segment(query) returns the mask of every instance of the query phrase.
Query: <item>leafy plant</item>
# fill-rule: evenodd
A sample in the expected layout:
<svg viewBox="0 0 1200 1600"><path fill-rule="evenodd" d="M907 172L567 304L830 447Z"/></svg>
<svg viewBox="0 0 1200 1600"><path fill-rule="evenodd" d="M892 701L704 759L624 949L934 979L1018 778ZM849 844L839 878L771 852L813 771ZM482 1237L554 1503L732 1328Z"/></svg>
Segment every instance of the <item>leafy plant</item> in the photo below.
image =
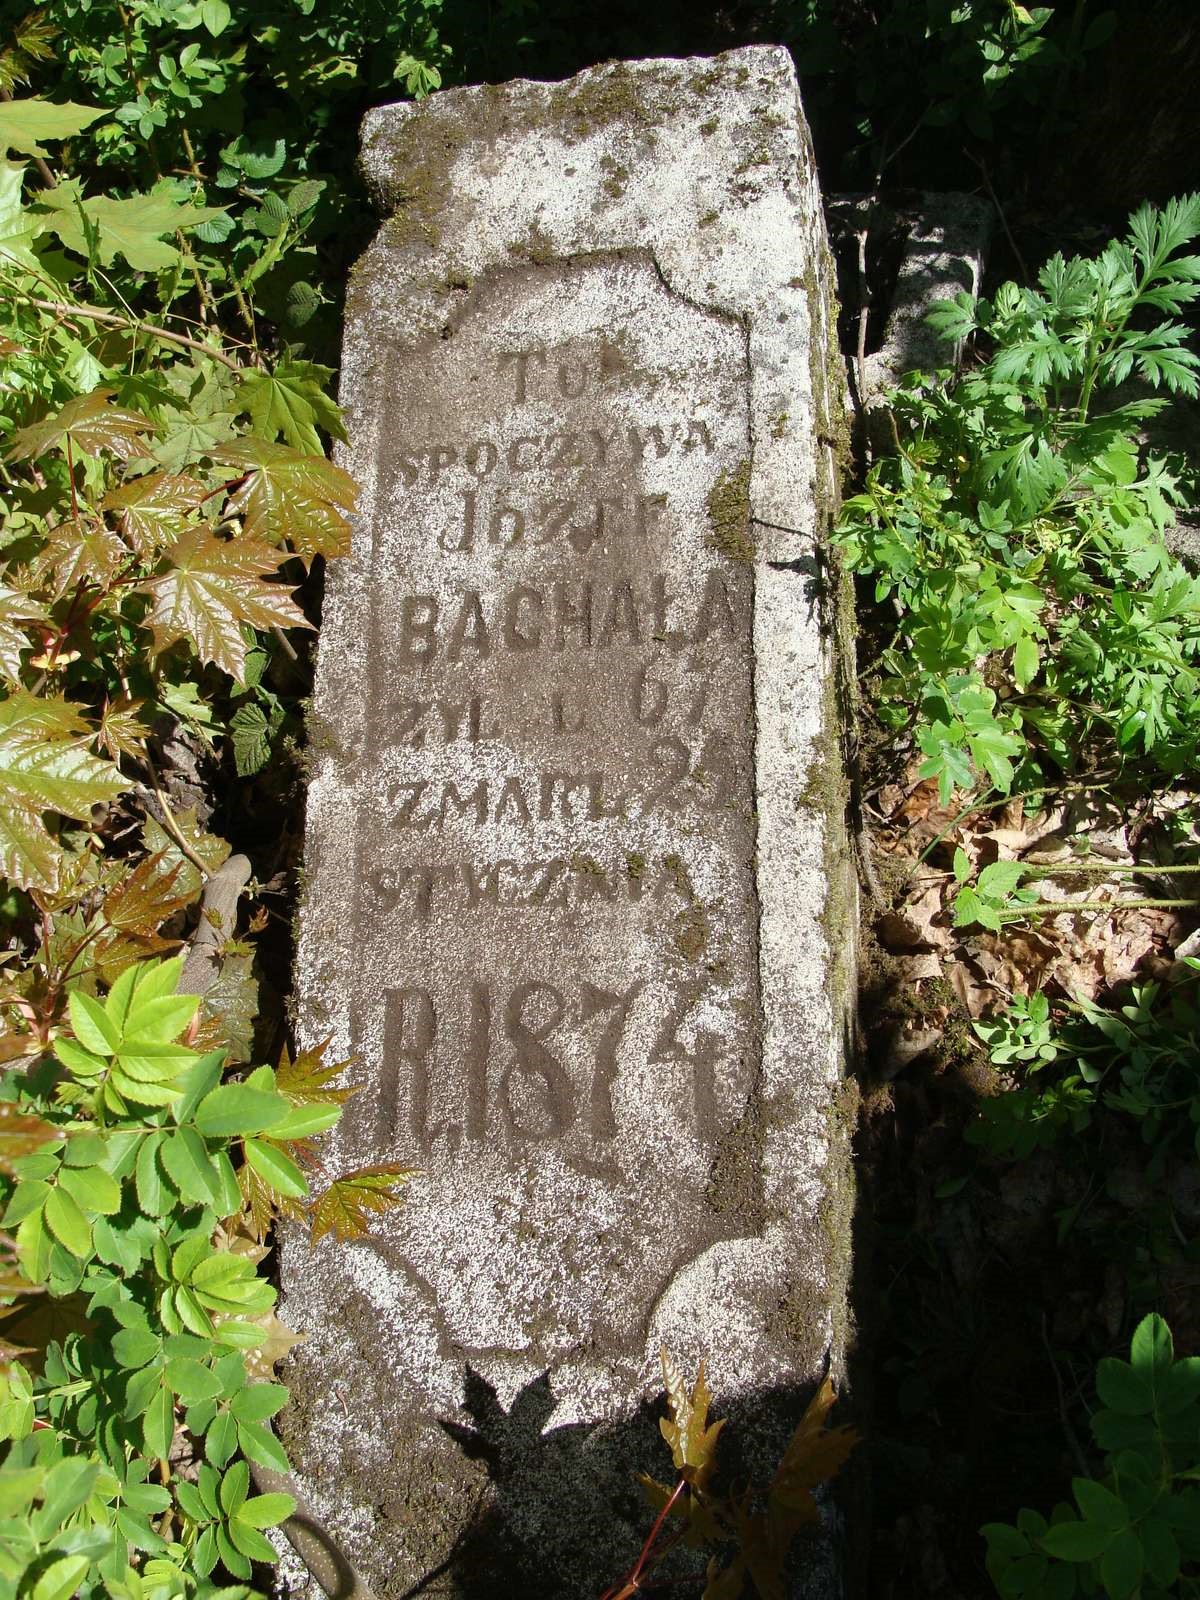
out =
<svg viewBox="0 0 1200 1600"><path fill-rule="evenodd" d="M352 6L234 10L222 2L59 0L0 36L0 898L6 946L0 964L0 1366L0 1596L111 1596L131 1600L250 1593L253 1563L275 1559L263 1532L291 1512L288 1496L249 1492L250 1464L287 1469L269 1423L287 1393L268 1379L275 1354L290 1341L258 1266L273 1219L284 1213L350 1239L401 1196L404 1168L324 1174L311 1145L351 1091L320 1049L254 1066L252 947L225 936L225 977L203 1001L176 994L180 946L205 886L231 849L170 797L163 753L170 739L247 775L271 765L296 721L278 666L287 631L310 627L293 591L314 563L346 549L355 485L323 453L342 430L326 367L298 339L319 332L323 303L315 241L338 217L312 164L337 100L328 83L353 76L371 19ZM322 107L308 118L282 112L306 94ZM51 77L52 96L21 93L37 77Z"/></svg>
<svg viewBox="0 0 1200 1600"><path fill-rule="evenodd" d="M1193 1592L1200 1557L1200 1358L1175 1359L1170 1329L1160 1316L1152 1314L1140 1321L1131 1341L1129 1362L1108 1358L1099 1363L1095 1381L1102 1408L1092 1416L1092 1433L1106 1460L1101 1478L1076 1477L1071 1485L1075 1504L1059 1503L1048 1518L1032 1510L1020 1511L1015 1526L998 1522L985 1527L988 1572L1003 1600L1069 1600L1074 1594L1104 1594L1110 1600L1151 1599Z"/></svg>
<svg viewBox="0 0 1200 1600"><path fill-rule="evenodd" d="M0 1594L205 1595L217 1563L236 1578L250 1580L253 1562L275 1560L263 1531L292 1513L287 1494L249 1495L249 1461L286 1472L287 1459L267 1424L287 1395L246 1362L271 1336L275 1291L256 1271L261 1239L273 1210L316 1214L329 1192L312 1196L301 1164L311 1157L310 1139L335 1124L349 1090L328 1085L343 1064L324 1064L321 1051L224 1081L225 1051L192 1048L199 1000L176 992L180 958L126 965L102 1001L77 987L67 995L70 1026L54 1029L53 1054L0 1078L3 1142L0 1227L13 1231L14 1256L5 1292L39 1291L79 1301L85 1328L46 1345L38 1378L15 1362L21 1350L0 1344L0 1436L12 1441L0 1469ZM377 1209L394 1202L407 1173L394 1167L373 1172Z"/></svg>
<svg viewBox="0 0 1200 1600"><path fill-rule="evenodd" d="M1196 1086L1194 1064L1200 1041L1200 1006L1197 999L1200 962L1187 957L1184 975L1168 985L1153 982L1133 987L1126 1003L1107 1009L1085 1000L1077 1003L1065 1023L1055 1026L1044 994L1016 1002L998 1020L974 1024L995 1065L1010 1068L1019 1063L1024 1077L1016 1086L981 1102L979 1119L968 1130L967 1138L998 1156L1023 1160L1036 1149L1051 1146L1063 1131L1083 1132L1098 1105L1137 1124L1143 1142L1162 1157L1170 1145L1185 1145L1200 1155L1200 1090ZM1050 1082L1032 1079L1052 1066L1056 1071Z"/></svg>
<svg viewBox="0 0 1200 1600"><path fill-rule="evenodd" d="M1061 770L1138 765L1171 775L1195 769L1200 738L1197 655L1200 645L1200 583L1167 553L1162 537L1178 495L1168 465L1141 452L1137 429L1166 402L1148 397L1097 409L1097 399L1131 377L1186 395L1197 394L1197 361L1178 313L1200 293L1200 256L1179 253L1200 231L1200 195L1134 213L1125 240L1111 242L1095 260L1054 258L1040 271L1037 289L1005 284L991 302L964 295L935 309L930 318L948 338L976 335L993 349L984 366L955 383L914 375L891 397L898 450L871 469L864 492L846 501L836 537L853 571L875 576L875 599L894 601L900 622L875 663L880 716L897 737L916 739L923 777L937 778L942 803L985 782L1002 795Z"/></svg>
<svg viewBox="0 0 1200 1600"><path fill-rule="evenodd" d="M677 1546L713 1549L703 1593L706 1600L737 1600L751 1582L760 1600L782 1600L784 1562L795 1538L804 1527L819 1523L820 1513L812 1490L835 1475L858 1440L854 1430L844 1427L830 1429L825 1426L836 1395L828 1375L810 1402L764 1494L749 1486L737 1493L721 1494L714 1486L717 1443L725 1421L709 1422L710 1396L702 1365L692 1389L665 1350L661 1352L668 1413L659 1423L678 1475L673 1486L639 1474L644 1490L658 1514L636 1562L624 1579L608 1589L601 1600L629 1600L640 1591L643 1578Z"/></svg>

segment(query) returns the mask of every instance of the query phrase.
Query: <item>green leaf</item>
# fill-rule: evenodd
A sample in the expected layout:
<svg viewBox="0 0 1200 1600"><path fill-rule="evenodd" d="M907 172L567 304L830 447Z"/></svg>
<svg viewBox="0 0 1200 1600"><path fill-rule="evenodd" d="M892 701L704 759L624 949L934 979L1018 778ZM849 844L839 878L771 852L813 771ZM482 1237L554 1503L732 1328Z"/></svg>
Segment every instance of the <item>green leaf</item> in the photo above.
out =
<svg viewBox="0 0 1200 1600"><path fill-rule="evenodd" d="M318 426L332 437L345 442L346 436L339 408L325 390L333 370L306 360L283 359L271 372L259 369L250 370L242 378L239 391L241 408L249 414L255 433L270 441L280 437L287 444L316 456L324 454L323 443L317 431Z"/></svg>
<svg viewBox="0 0 1200 1600"><path fill-rule="evenodd" d="M1138 1325L1131 1340L1131 1364L1134 1371L1157 1387L1171 1367L1173 1358L1173 1346L1170 1328L1164 1319L1158 1314L1149 1314Z"/></svg>
<svg viewBox="0 0 1200 1600"><path fill-rule="evenodd" d="M84 992L75 990L68 997L69 1014L76 1037L85 1048L98 1055L108 1057L113 1054L118 1044L120 1035L108 1017L102 1004Z"/></svg>
<svg viewBox="0 0 1200 1600"><path fill-rule="evenodd" d="M217 37L225 30L231 19L231 9L226 0L201 0L200 11L201 21L211 36Z"/></svg>
<svg viewBox="0 0 1200 1600"><path fill-rule="evenodd" d="M308 1191L307 1181L294 1160L284 1152L268 1142L252 1138L246 1139L244 1149L247 1162L271 1189L277 1193L293 1198L303 1197Z"/></svg>
<svg viewBox="0 0 1200 1600"><path fill-rule="evenodd" d="M336 1125L342 1114L340 1105L312 1103L292 1106L281 1122L272 1126L271 1140L278 1143L300 1140L323 1132Z"/></svg>
<svg viewBox="0 0 1200 1600"><path fill-rule="evenodd" d="M1096 1384L1099 1397L1106 1407L1123 1415L1138 1416L1151 1412L1154 1405L1153 1385L1148 1375L1115 1358L1105 1358L1097 1365Z"/></svg>
<svg viewBox="0 0 1200 1600"><path fill-rule="evenodd" d="M249 1465L244 1461L237 1461L223 1476L219 1492L219 1503L226 1516L234 1516L246 1500L248 1494L250 1478Z"/></svg>
<svg viewBox="0 0 1200 1600"><path fill-rule="evenodd" d="M1076 1500L1086 1520L1116 1531L1128 1525L1129 1515L1127 1508L1120 1498L1095 1480L1075 1477L1072 1485Z"/></svg>
<svg viewBox="0 0 1200 1600"><path fill-rule="evenodd" d="M165 1139L160 1149L160 1158L162 1165L184 1200L195 1204L215 1206L220 1198L213 1167L203 1140L193 1127L182 1127Z"/></svg>
<svg viewBox="0 0 1200 1600"><path fill-rule="evenodd" d="M140 1369L155 1361L161 1349L161 1338L148 1329L132 1327L122 1329L113 1337L111 1347L115 1358L122 1367Z"/></svg>
<svg viewBox="0 0 1200 1600"><path fill-rule="evenodd" d="M246 1457L257 1465L268 1467L285 1474L291 1470L289 1461L283 1448L270 1430L260 1423L237 1424L237 1437L239 1445Z"/></svg>
<svg viewBox="0 0 1200 1600"><path fill-rule="evenodd" d="M259 1090L244 1084L232 1083L218 1086L202 1100L195 1113L195 1124L201 1134L214 1138L239 1137L267 1130L286 1116L290 1107L279 1093Z"/></svg>
<svg viewBox="0 0 1200 1600"><path fill-rule="evenodd" d="M182 1031L190 1025L199 1005L199 997L187 995L173 995L144 998L144 991L138 991L125 1017L123 1030L125 1038L122 1044L122 1055L133 1047L131 1041L169 1043L176 1040Z"/></svg>
<svg viewBox="0 0 1200 1600"><path fill-rule="evenodd" d="M250 702L239 707L229 725L236 767L239 777L251 776L264 768L270 759L272 725L260 705Z"/></svg>
<svg viewBox="0 0 1200 1600"><path fill-rule="evenodd" d="M31 1593L31 1600L70 1600L87 1574L91 1565L90 1557L79 1555L68 1555L53 1561L36 1581ZM0 104L0 110L6 109Z"/></svg>
<svg viewBox="0 0 1200 1600"><path fill-rule="evenodd" d="M292 1516L296 1509L296 1501L291 1494L275 1492L250 1497L237 1512L238 1520L252 1527L260 1529L275 1526Z"/></svg>
<svg viewBox="0 0 1200 1600"><path fill-rule="evenodd" d="M77 183L68 180L39 198L48 224L66 248L90 260L92 255L88 237L91 233L96 258L102 266L111 266L119 254L136 271L155 272L172 266L181 258L178 248L163 237L224 215L222 208L200 207L182 203L163 192L116 198L106 195L83 197Z"/></svg>
<svg viewBox="0 0 1200 1600"><path fill-rule="evenodd" d="M1040 655L1037 641L1030 635L1023 635L1014 648L1013 663L1014 679L1019 690L1024 691L1036 676L1040 666Z"/></svg>
<svg viewBox="0 0 1200 1600"><path fill-rule="evenodd" d="M119 1211L121 1206L121 1188L109 1173L97 1166L84 1167L64 1167L59 1176L59 1185L73 1197L82 1210L93 1214L112 1215Z"/></svg>
<svg viewBox="0 0 1200 1600"><path fill-rule="evenodd" d="M34 1283L43 1283L48 1275L50 1267L50 1257L53 1241L44 1222L44 1207L40 1207L24 1218L17 1230L16 1243L19 1261L27 1277Z"/></svg>
<svg viewBox="0 0 1200 1600"><path fill-rule="evenodd" d="M183 1405L190 1405L198 1401L219 1397L222 1391L222 1384L212 1370L196 1360L184 1358L168 1361L165 1368L166 1380Z"/></svg>
<svg viewBox="0 0 1200 1600"><path fill-rule="evenodd" d="M9 149L36 156L44 156L48 153L41 145L41 140L60 140L73 137L109 113L103 109L83 106L70 101L55 103L39 98L26 98L0 103L0 151Z"/></svg>
<svg viewBox="0 0 1200 1600"><path fill-rule="evenodd" d="M208 1460L216 1467L223 1468L233 1455L238 1443L236 1421L228 1410L222 1410L217 1416L205 1434L205 1453Z"/></svg>
<svg viewBox="0 0 1200 1600"><path fill-rule="evenodd" d="M87 1259L92 1253L92 1227L74 1198L61 1187L55 1186L45 1201L44 1215L46 1224L53 1234L71 1254L80 1259Z"/></svg>
<svg viewBox="0 0 1200 1600"><path fill-rule="evenodd" d="M158 1149L165 1135L155 1132L144 1139L138 1153L135 1172L135 1181L138 1200L143 1212L152 1217L161 1216L171 1205L171 1197L163 1183L157 1160Z"/></svg>
<svg viewBox="0 0 1200 1600"><path fill-rule="evenodd" d="M239 1423L263 1422L276 1415L288 1401L288 1390L282 1385L271 1383L254 1383L248 1385L234 1396L230 1404L231 1413Z"/></svg>
<svg viewBox="0 0 1200 1600"><path fill-rule="evenodd" d="M227 1524L229 1538L240 1552L251 1560L275 1563L278 1559L278 1554L270 1543L256 1527L245 1520L241 1511L236 1516L232 1517Z"/></svg>
<svg viewBox="0 0 1200 1600"><path fill-rule="evenodd" d="M1051 1526L1040 1542L1043 1549L1049 1554L1063 1560L1074 1562L1091 1561L1100 1556L1115 1536L1114 1531L1099 1524L1079 1521L1064 1521Z"/></svg>
<svg viewBox="0 0 1200 1600"><path fill-rule="evenodd" d="M1144 1562L1141 1541L1131 1529L1117 1534L1102 1556L1100 1563L1100 1576L1109 1600L1125 1600L1136 1591L1140 1583Z"/></svg>
<svg viewBox="0 0 1200 1600"><path fill-rule="evenodd" d="M31 248L32 242L43 230L43 223L22 205L21 192L26 165L0 159L0 261L11 261L23 267L35 270L39 269L38 260Z"/></svg>
<svg viewBox="0 0 1200 1600"><path fill-rule="evenodd" d="M164 1460L168 1457L174 1434L174 1399L170 1389L161 1386L147 1408L143 1421L143 1442L148 1453L156 1459Z"/></svg>

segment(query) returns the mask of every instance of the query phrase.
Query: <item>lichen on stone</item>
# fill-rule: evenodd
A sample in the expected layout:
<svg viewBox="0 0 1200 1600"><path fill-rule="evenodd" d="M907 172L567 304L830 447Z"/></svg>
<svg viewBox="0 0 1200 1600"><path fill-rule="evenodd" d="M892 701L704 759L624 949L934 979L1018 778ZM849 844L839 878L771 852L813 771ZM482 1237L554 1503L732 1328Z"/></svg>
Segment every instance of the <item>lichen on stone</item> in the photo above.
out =
<svg viewBox="0 0 1200 1600"><path fill-rule="evenodd" d="M751 461L746 457L732 469L720 472L707 498L709 529L708 545L729 559L748 562L754 560L755 548L750 529L750 504L749 491L751 475Z"/></svg>

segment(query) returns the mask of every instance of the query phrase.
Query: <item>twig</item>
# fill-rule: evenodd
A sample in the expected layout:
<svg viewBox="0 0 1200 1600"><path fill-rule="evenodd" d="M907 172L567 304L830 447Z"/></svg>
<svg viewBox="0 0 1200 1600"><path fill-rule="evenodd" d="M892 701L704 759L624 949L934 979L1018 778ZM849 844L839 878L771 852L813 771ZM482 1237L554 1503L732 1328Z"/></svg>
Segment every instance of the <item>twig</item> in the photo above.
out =
<svg viewBox="0 0 1200 1600"><path fill-rule="evenodd" d="M1023 281L1028 282L1030 277L1028 267L1011 231L1004 208L993 187L985 161L977 157L967 148L963 146L963 152L979 169L990 200L998 215L1005 235L1019 268Z"/></svg>
<svg viewBox="0 0 1200 1600"><path fill-rule="evenodd" d="M151 775L151 788L163 811L163 824L187 859L202 874L202 879L207 880L212 876L212 868L198 856L185 837L175 817L171 807L162 789L160 776L151 756L146 750L145 759Z"/></svg>
<svg viewBox="0 0 1200 1600"><path fill-rule="evenodd" d="M1020 920L1032 916L1068 914L1084 911L1105 911L1114 914L1134 909L1153 908L1168 909L1200 906L1200 900L1194 899L1123 898L1114 900L1092 900L1055 902L1041 901L1031 904L1012 914L1007 920Z"/></svg>
<svg viewBox="0 0 1200 1600"><path fill-rule="evenodd" d="M194 349L225 365L239 375L243 370L239 363L219 349L208 343L141 320L134 317L92 306L47 300L32 296L22 295L26 302L34 308L58 314L65 320L77 317L110 325L126 327L132 332L146 334Z"/></svg>

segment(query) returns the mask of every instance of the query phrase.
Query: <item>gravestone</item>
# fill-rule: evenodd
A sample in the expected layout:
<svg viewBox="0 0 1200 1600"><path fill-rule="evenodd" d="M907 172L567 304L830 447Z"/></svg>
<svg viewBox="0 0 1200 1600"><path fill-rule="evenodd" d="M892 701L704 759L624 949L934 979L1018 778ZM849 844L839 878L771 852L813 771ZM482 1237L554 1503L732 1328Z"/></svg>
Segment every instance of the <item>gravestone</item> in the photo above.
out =
<svg viewBox="0 0 1200 1600"><path fill-rule="evenodd" d="M420 1168L404 1206L351 1246L290 1236L283 1249L284 1316L307 1335L285 1372L295 1400L280 1429L314 1506L381 1593L595 1595L634 1558L650 1519L633 1470L672 1471L654 1421L662 1345L691 1372L704 1357L731 1464L764 1473L828 1362L841 1369L849 1243L848 1120L842 1061L852 979L853 901L841 828L835 581L825 556L843 398L817 178L788 55L757 47L715 58L608 65L567 81L459 90L373 112L364 125L364 167L386 221L351 282L341 391L351 443L341 457L363 489L353 556L330 567L310 737L312 763L297 985L301 1039L354 1058L359 1092L321 1157L328 1172L393 1160ZM829 1547L815 1546L802 1592L829 1589Z"/></svg>

